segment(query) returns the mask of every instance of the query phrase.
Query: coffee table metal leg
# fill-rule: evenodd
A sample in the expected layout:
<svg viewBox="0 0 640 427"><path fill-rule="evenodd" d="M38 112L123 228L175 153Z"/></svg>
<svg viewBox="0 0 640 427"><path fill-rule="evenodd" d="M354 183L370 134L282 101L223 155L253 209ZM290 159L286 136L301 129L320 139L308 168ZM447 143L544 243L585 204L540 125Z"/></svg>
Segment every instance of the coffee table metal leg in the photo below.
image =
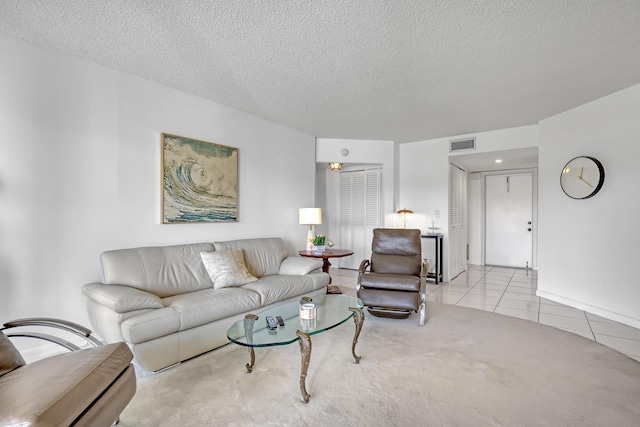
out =
<svg viewBox="0 0 640 427"><path fill-rule="evenodd" d="M248 350L249 350L250 358L250 363L246 364L246 368L248 373L251 373L254 365L255 363L255 353L253 347L249 347Z"/></svg>
<svg viewBox="0 0 640 427"><path fill-rule="evenodd" d="M355 363L359 363L361 357L356 355L355 351L355 347L358 341L359 336L363 325L364 319L364 313L362 309L354 307L348 307L354 313L353 317L355 325L355 333L352 346L352 353L355 360Z"/></svg>
<svg viewBox="0 0 640 427"><path fill-rule="evenodd" d="M301 354L301 366L300 385L300 389L304 403L309 403L310 396L307 392L305 382L310 361L312 346L310 338L308 334L297 329L296 334L299 338L299 342Z"/></svg>
<svg viewBox="0 0 640 427"><path fill-rule="evenodd" d="M248 314L245 316L244 323L245 335L247 339L247 344L251 345L253 342L252 336L253 328L255 322L258 318L258 316L254 314ZM251 373L255 362L255 354L253 346L248 348L250 356L250 363L246 365L246 370L247 368L248 373Z"/></svg>

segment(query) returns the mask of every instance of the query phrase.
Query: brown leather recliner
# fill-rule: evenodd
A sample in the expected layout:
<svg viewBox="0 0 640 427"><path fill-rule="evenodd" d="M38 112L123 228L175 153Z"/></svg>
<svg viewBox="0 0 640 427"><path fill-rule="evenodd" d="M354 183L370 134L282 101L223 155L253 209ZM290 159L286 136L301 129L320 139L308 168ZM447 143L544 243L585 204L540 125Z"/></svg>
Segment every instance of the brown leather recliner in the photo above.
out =
<svg viewBox="0 0 640 427"><path fill-rule="evenodd" d="M7 322L0 329L0 426L106 426L117 423L120 414L134 396L136 389L136 378L131 360L133 356L127 345L123 342L103 345L91 335L91 330L74 323L58 319L32 318ZM58 344L72 351L56 355L27 364L8 337L28 337L41 339ZM54 327L82 337L94 347L82 349L73 343L62 338L38 332L12 332L20 326Z"/></svg>
<svg viewBox="0 0 640 427"><path fill-rule="evenodd" d="M426 318L426 299L425 288L422 278L423 261L421 254L421 232L417 229L397 229L375 228L373 233L371 261L364 259L360 264L357 282L357 294L372 315L380 317L407 318L413 311L418 312L420 325L424 325Z"/></svg>

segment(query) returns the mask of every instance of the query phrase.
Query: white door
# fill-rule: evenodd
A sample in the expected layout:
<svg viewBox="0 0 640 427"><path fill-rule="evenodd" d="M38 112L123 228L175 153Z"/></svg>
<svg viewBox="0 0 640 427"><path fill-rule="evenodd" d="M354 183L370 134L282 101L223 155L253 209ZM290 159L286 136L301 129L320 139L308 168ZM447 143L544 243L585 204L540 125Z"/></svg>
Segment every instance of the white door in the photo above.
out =
<svg viewBox="0 0 640 427"><path fill-rule="evenodd" d="M533 180L531 172L514 174L490 175L485 176L485 264L489 265L528 268L532 268L533 188Z"/></svg>

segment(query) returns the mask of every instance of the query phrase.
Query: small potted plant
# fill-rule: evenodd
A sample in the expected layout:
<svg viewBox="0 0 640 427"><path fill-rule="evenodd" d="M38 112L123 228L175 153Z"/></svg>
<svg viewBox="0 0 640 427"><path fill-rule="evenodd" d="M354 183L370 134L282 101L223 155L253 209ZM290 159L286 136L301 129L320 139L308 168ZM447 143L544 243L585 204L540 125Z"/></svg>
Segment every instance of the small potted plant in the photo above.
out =
<svg viewBox="0 0 640 427"><path fill-rule="evenodd" d="M326 238L324 235L320 234L321 235L316 235L313 242L314 246L314 253L318 254L322 254L324 252L325 248L325 242Z"/></svg>

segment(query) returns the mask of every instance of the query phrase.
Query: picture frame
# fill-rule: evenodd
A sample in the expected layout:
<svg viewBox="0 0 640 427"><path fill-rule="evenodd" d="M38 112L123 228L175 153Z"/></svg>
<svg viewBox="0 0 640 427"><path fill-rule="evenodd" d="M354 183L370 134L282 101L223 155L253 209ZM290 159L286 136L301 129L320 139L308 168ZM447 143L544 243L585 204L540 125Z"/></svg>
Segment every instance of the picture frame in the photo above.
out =
<svg viewBox="0 0 640 427"><path fill-rule="evenodd" d="M238 148L166 133L161 133L162 165L162 224L228 222L238 222Z"/></svg>

